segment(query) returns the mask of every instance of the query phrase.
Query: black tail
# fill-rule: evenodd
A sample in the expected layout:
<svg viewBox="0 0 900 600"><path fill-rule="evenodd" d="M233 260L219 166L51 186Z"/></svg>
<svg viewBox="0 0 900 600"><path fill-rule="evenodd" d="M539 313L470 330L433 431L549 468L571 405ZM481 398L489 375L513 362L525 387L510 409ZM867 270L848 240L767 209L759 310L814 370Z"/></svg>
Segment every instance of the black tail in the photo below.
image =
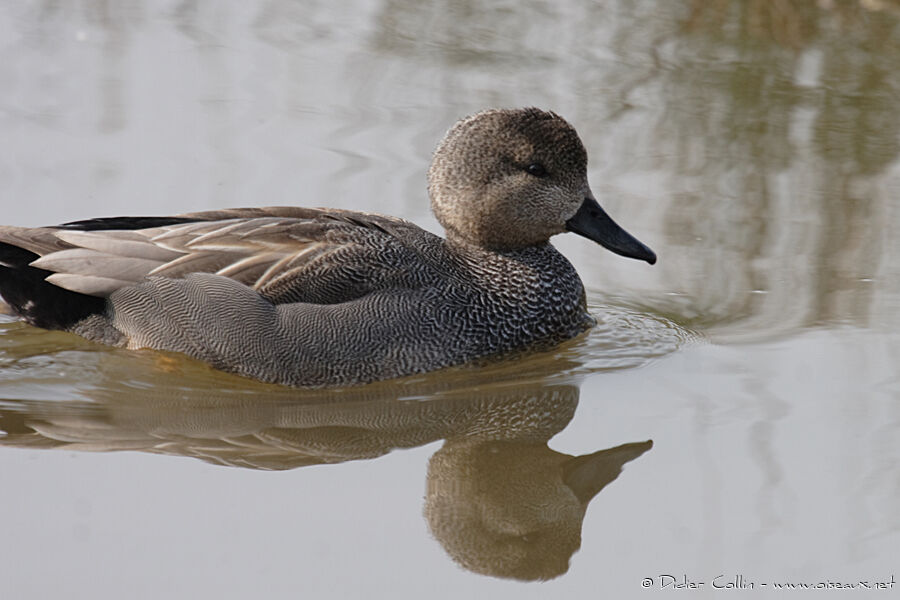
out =
<svg viewBox="0 0 900 600"><path fill-rule="evenodd" d="M37 254L0 241L0 296L20 316L32 325L48 329L68 329L74 324L92 314L102 313L105 309L106 299L78 293L61 288L45 281L51 272L29 266L29 263L37 259Z"/></svg>
<svg viewBox="0 0 900 600"><path fill-rule="evenodd" d="M104 312L107 299L79 293L64 289L44 281L52 272L29 266L31 262L39 258L37 254L11 244L0 242L0 296L20 316L30 324L47 329L70 329L72 325L91 315ZM77 221L55 226L61 229L88 231L109 230L132 230L194 222L200 219L180 217L112 217Z"/></svg>

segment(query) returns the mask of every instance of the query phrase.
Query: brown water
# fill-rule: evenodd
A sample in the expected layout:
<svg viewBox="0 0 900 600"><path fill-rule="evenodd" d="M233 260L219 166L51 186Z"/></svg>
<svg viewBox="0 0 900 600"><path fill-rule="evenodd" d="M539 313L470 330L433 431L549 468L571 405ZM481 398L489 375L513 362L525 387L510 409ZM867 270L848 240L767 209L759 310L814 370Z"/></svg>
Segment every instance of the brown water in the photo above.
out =
<svg viewBox="0 0 900 600"><path fill-rule="evenodd" d="M900 11L896 2L782 0L564 3L270 2L34 2L0 6L0 204L5 224L37 225L102 215L175 213L231 206L288 204L350 208L399 215L439 232L425 199L424 175L434 144L457 118L486 107L534 105L557 111L576 125L589 151L593 189L614 218L659 253L656 267L628 261L572 235L554 240L582 274L599 327L553 352L352 390L306 393L247 382L173 355L113 350L0 317L0 577L4 598L483 597L646 597L688 582L700 586L691 597L710 597L714 585L753 586L754 598L780 594L774 584L874 585L897 577L900 525ZM894 589L864 592L882 598L898 594Z"/></svg>

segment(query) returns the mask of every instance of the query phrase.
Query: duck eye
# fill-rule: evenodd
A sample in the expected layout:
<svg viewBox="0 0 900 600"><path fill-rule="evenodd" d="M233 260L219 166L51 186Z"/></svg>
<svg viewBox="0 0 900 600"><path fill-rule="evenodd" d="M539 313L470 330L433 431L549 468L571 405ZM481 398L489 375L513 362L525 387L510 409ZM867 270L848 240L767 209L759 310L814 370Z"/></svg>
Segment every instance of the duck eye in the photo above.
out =
<svg viewBox="0 0 900 600"><path fill-rule="evenodd" d="M532 163L527 166L526 171L531 175L541 178L546 177L548 174L546 168L540 163Z"/></svg>

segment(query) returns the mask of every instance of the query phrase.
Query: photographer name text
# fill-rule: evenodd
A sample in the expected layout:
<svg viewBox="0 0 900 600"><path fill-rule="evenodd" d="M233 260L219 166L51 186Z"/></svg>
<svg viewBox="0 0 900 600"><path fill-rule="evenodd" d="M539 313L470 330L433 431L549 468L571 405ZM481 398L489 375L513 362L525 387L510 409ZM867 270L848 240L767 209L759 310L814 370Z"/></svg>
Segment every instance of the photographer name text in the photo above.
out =
<svg viewBox="0 0 900 600"><path fill-rule="evenodd" d="M873 590L890 590L894 588L895 580L893 575L886 581L874 580L840 581L825 580L810 582L793 582L785 581L781 582L752 580L741 574L731 575L721 574L711 579L704 580L691 578L685 574L679 575L661 574L654 577L644 577L641 582L642 588L650 588L679 590L702 589L744 590L761 589L806 589L850 589Z"/></svg>

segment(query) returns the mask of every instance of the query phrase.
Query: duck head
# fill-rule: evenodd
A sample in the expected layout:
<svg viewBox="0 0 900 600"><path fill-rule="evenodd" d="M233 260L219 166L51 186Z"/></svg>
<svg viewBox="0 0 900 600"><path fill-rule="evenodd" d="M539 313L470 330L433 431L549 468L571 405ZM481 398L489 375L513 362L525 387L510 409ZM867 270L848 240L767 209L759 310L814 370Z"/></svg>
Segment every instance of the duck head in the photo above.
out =
<svg viewBox="0 0 900 600"><path fill-rule="evenodd" d="M594 198L587 180L587 155L583 144L572 126L556 114L533 108L488 110L463 119L454 125L437 148L428 174L429 192L434 213L447 232L448 239L472 244L494 250L512 250L545 243L555 234L571 231L588 238L620 255L655 263L656 254L612 221Z"/></svg>

